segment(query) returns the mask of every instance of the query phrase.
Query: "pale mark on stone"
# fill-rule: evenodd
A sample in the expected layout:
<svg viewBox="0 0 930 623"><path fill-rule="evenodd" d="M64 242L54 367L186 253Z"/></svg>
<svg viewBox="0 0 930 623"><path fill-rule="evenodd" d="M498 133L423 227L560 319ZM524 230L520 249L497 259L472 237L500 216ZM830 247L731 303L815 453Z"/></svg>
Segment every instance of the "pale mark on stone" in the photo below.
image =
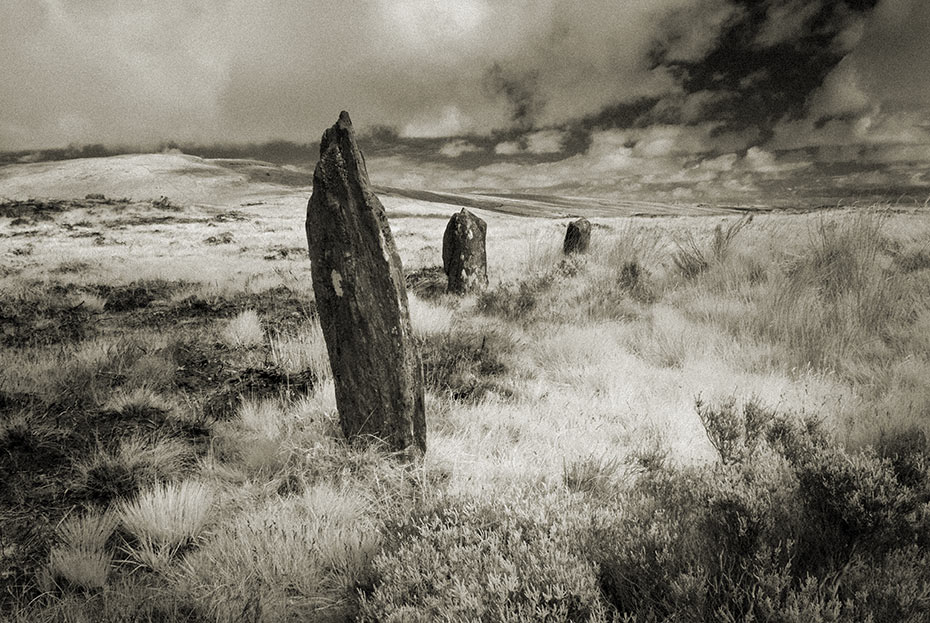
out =
<svg viewBox="0 0 930 623"><path fill-rule="evenodd" d="M341 282L342 278L339 272L334 269L331 274L331 278L334 290L337 296L341 297L343 294L343 290L341 286Z"/></svg>

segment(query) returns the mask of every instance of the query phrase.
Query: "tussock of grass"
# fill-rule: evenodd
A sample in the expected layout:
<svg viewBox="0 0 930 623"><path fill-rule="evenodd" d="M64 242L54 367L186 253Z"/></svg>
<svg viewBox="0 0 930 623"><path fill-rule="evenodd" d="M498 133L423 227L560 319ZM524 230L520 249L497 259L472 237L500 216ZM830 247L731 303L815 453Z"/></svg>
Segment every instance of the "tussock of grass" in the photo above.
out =
<svg viewBox="0 0 930 623"><path fill-rule="evenodd" d="M58 405L60 409L81 410L98 407L116 390L128 384L130 379L139 379L140 375L137 366L142 358L158 351L161 340L156 336L137 334L117 339L100 337L62 348L32 348L0 354L0 382L21 392L33 394L49 405ZM148 386L148 378L138 386Z"/></svg>
<svg viewBox="0 0 930 623"><path fill-rule="evenodd" d="M673 262L683 276L687 278L693 278L704 272L714 263L720 263L726 260L732 250L736 239L740 233L752 220L754 216L748 215L725 225L723 223L716 225L710 241L706 243L698 241L691 230L686 233L682 240L677 242L677 251L672 255Z"/></svg>
<svg viewBox="0 0 930 623"><path fill-rule="evenodd" d="M124 417L132 417L141 415L162 416L170 412L173 406L165 397L145 387L137 387L130 390L120 390L116 392L102 405L102 409Z"/></svg>
<svg viewBox="0 0 930 623"><path fill-rule="evenodd" d="M247 430L255 432L272 439L281 435L286 424L285 415L278 402L273 400L255 400L245 398L242 402L239 411L240 422Z"/></svg>
<svg viewBox="0 0 930 623"><path fill-rule="evenodd" d="M408 299L411 322L415 334L420 336L441 333L451 330L453 324L454 310L442 305L438 305L424 301L415 296L411 295Z"/></svg>
<svg viewBox="0 0 930 623"><path fill-rule="evenodd" d="M616 487L624 471L624 464L616 457L601 456L597 457L593 456L563 464L562 480L564 484L570 491L603 495Z"/></svg>
<svg viewBox="0 0 930 623"><path fill-rule="evenodd" d="M424 300L435 300L445 295L447 291L447 276L441 266L431 266L409 272L405 275L405 281L408 292Z"/></svg>
<svg viewBox="0 0 930 623"><path fill-rule="evenodd" d="M229 621L244 617L258 621L299 621L346 616L354 609L355 585L365 578L370 558L377 552L379 534L366 515L367 503L355 494L321 484L300 496L276 500L264 506L245 511L198 549L186 556L175 576L179 587L190 594L203 610L218 620Z"/></svg>
<svg viewBox="0 0 930 623"><path fill-rule="evenodd" d="M86 589L100 589L106 585L113 557L111 553L102 551L85 551L59 547L55 547L51 550L48 570L54 581L63 581L71 585Z"/></svg>
<svg viewBox="0 0 930 623"><path fill-rule="evenodd" d="M7 456L11 456L15 451L33 453L46 449L53 449L58 447L61 441L61 431L44 424L38 418L23 412L19 412L0 421L0 451L6 452Z"/></svg>
<svg viewBox="0 0 930 623"><path fill-rule="evenodd" d="M230 348L253 348L264 344L264 332L261 321L255 310L249 309L241 312L228 322L222 333L222 338Z"/></svg>
<svg viewBox="0 0 930 623"><path fill-rule="evenodd" d="M109 450L99 444L94 454L77 461L74 489L88 501L103 504L115 499L130 497L142 488L149 486L162 479L174 478L182 473L193 461L191 448L179 440L163 439L153 442L143 437L129 437L120 441L116 450Z"/></svg>
<svg viewBox="0 0 930 623"><path fill-rule="evenodd" d="M310 370L319 382L323 382L331 377L331 370L325 341L318 321L314 320L309 322L293 335L280 333L272 336L270 340L271 359L275 366L287 373L292 374Z"/></svg>
<svg viewBox="0 0 930 623"><path fill-rule="evenodd" d="M213 492L201 482L187 480L177 484L162 484L142 491L134 500L123 502L117 512L121 525L133 538L124 546L131 557L147 567L157 571L164 571L172 558L181 548L188 545L201 534L209 518L213 505Z"/></svg>
<svg viewBox="0 0 930 623"><path fill-rule="evenodd" d="M157 300L166 300L172 292L184 286L183 282L173 282L160 279L134 281L125 285L118 285L100 284L95 287L96 293L105 299L104 310L112 312L125 312L145 308Z"/></svg>
<svg viewBox="0 0 930 623"><path fill-rule="evenodd" d="M912 249L898 254L894 257L895 266L903 273L910 273L930 269L930 250L923 248Z"/></svg>
<svg viewBox="0 0 930 623"><path fill-rule="evenodd" d="M488 315L495 316L511 321L522 322L530 322L534 317L536 308L540 303L542 298L552 285L552 276L544 274L539 276L516 282L506 282L479 293L476 306L477 311Z"/></svg>
<svg viewBox="0 0 930 623"><path fill-rule="evenodd" d="M112 554L107 545L117 525L117 519L110 513L91 512L84 515L68 517L61 523L56 531L59 543L51 549L48 571L53 581L63 581L71 585L87 589L98 589L106 585L112 559Z"/></svg>

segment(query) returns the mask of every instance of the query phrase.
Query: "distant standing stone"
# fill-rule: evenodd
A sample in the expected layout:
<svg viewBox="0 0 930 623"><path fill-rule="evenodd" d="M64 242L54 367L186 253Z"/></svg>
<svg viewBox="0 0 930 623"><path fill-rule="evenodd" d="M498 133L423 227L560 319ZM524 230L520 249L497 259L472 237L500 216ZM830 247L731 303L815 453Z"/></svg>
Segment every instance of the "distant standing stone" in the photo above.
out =
<svg viewBox="0 0 930 623"><path fill-rule="evenodd" d="M588 249L590 242L591 228L591 224L587 219L582 217L568 224L563 246L563 254L581 253L585 253Z"/></svg>
<svg viewBox="0 0 930 623"><path fill-rule="evenodd" d="M320 158L314 172L312 193L307 210L306 228L316 303L335 382L336 401L342 429L349 440L372 436L384 440L391 449L411 458L426 450L423 376L420 361L413 339L403 272L383 206L371 189L364 159L358 147L348 112L342 112L336 124L326 131L321 139Z"/></svg>
<svg viewBox="0 0 930 623"><path fill-rule="evenodd" d="M451 293L463 294L485 288L488 284L486 248L486 237L487 225L483 220L463 208L460 212L453 215L448 223L443 236L443 268L447 276L447 291Z"/></svg>

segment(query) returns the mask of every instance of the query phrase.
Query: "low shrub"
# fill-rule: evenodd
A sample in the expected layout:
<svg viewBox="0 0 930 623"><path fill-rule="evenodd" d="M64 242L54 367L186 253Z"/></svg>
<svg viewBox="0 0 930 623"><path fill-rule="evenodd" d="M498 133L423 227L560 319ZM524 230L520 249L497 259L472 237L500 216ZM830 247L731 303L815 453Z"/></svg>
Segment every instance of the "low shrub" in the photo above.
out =
<svg viewBox="0 0 930 623"><path fill-rule="evenodd" d="M736 409L736 400L731 398L718 405L707 405L699 397L696 401L696 410L710 442L724 463L730 463L749 459L762 440L770 422L774 419L775 414L768 411L754 400L747 401L741 410Z"/></svg>
<svg viewBox="0 0 930 623"><path fill-rule="evenodd" d="M780 416L752 401L737 409L733 399L713 406L698 402L698 412L722 460L712 466L685 468L659 464L647 469L622 503L623 514L594 528L588 554L600 569L599 582L603 595L626 621L922 621L930 604L930 570L921 562L930 558L927 527L930 520L930 472L919 457L927 450L916 434L906 433L902 441L885 443L885 450L846 451L835 444L816 421ZM901 479L888 455L911 457Z"/></svg>
<svg viewBox="0 0 930 623"><path fill-rule="evenodd" d="M479 312L513 321L527 322L532 319L532 315L538 304L540 297L552 286L553 280L552 275L544 274L521 281L502 283L493 288L483 291L478 295L476 308Z"/></svg>
<svg viewBox="0 0 930 623"><path fill-rule="evenodd" d="M427 388L439 393L446 394L457 400L477 401L491 392L508 396L511 392L503 381L509 369L507 357L514 348L513 338L502 331L491 328L483 330L466 326L455 326L444 332L426 334L417 338L419 345Z"/></svg>
<svg viewBox="0 0 930 623"><path fill-rule="evenodd" d="M451 501L447 500L419 510L400 525L387 525L385 535L395 535L373 562L374 582L363 598L359 621L409 622L441 620L454 621L605 621L606 613L596 582L596 568L579 554L572 540L526 513L497 505Z"/></svg>

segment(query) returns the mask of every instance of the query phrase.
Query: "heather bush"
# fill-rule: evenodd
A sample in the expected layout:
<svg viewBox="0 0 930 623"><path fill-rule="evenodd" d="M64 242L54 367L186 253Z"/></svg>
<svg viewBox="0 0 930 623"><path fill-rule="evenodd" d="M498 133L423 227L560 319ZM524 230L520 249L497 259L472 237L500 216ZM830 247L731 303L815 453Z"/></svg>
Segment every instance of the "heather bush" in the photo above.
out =
<svg viewBox="0 0 930 623"><path fill-rule="evenodd" d="M930 606L930 570L926 567L930 513L930 473L923 458L927 450L924 438L910 431L889 437L880 449L845 450L830 439L818 422L775 414L752 401L737 409L734 399L713 406L698 401L697 410L722 461L711 466L684 468L659 463L646 471L623 501L623 513L591 530L590 557L599 566L599 585L605 597L621 616L633 621L919 621Z"/></svg>
<svg viewBox="0 0 930 623"><path fill-rule="evenodd" d="M527 322L532 319L540 300L552 284L553 274L543 274L517 282L509 282L500 284L493 288L483 291L478 295L476 308L479 312L512 321Z"/></svg>
<svg viewBox="0 0 930 623"><path fill-rule="evenodd" d="M513 336L492 327L480 328L460 325L442 332L426 334L418 337L427 388L458 400L476 401L493 392L499 395L508 395L510 391L504 382L504 374L509 371L508 357L515 347Z"/></svg>
<svg viewBox="0 0 930 623"><path fill-rule="evenodd" d="M595 566L581 556L572 538L525 511L484 503L447 500L419 510L400 525L387 525L385 535L395 535L373 562L375 582L363 599L360 620L405 622L442 620L455 621L605 621L606 611L597 587Z"/></svg>

